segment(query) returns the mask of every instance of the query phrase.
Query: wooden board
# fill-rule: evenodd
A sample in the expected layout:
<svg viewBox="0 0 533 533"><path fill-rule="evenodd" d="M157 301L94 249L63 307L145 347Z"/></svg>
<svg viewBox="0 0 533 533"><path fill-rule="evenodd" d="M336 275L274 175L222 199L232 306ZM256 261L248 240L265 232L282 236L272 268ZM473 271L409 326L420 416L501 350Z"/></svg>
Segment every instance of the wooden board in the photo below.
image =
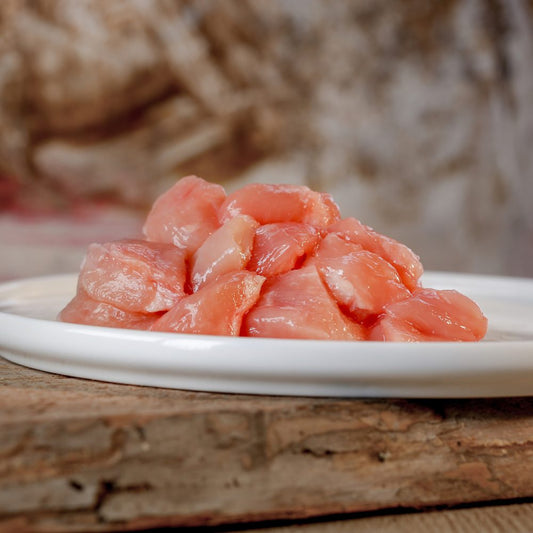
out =
<svg viewBox="0 0 533 533"><path fill-rule="evenodd" d="M451 533L531 533L533 521L533 503L526 504L503 505L439 511L393 514L327 521L318 521L314 523L294 524L279 526L271 526L267 528L239 529L240 533L252 532L259 533L407 533L426 533L430 532ZM232 533L227 529L225 533Z"/></svg>
<svg viewBox="0 0 533 533"><path fill-rule="evenodd" d="M102 383L51 375L19 367L0 358L0 531L92 531L136 529L161 526L215 524L287 519L460 505L477 502L512 501L533 497L533 398L434 401L326 399L269 397L199 393Z"/></svg>

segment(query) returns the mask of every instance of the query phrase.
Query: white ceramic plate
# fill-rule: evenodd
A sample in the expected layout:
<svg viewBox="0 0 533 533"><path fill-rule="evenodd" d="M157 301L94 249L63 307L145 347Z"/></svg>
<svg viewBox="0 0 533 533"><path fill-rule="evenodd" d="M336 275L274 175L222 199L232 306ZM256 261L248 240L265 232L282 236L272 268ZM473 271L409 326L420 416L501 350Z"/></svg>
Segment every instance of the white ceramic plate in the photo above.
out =
<svg viewBox="0 0 533 533"><path fill-rule="evenodd" d="M512 278L435 273L426 273L424 277L424 286L439 288L454 288L475 299L488 317L490 326L486 340L479 343L392 343L236 338L137 331L68 324L55 321L56 315L74 294L77 275L66 275L29 279L0 285L0 353L9 360L28 367L60 374L113 382L194 390L262 394L320 396L453 398L533 395L533 280Z"/></svg>

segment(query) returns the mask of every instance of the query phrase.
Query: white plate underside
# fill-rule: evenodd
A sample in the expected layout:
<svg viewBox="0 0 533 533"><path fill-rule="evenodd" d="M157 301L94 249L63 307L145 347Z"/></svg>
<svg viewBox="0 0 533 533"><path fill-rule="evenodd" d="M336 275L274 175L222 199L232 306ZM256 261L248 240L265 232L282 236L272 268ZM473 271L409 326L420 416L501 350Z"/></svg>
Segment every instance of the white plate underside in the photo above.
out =
<svg viewBox="0 0 533 533"><path fill-rule="evenodd" d="M68 324L55 321L56 315L74 294L77 276L73 274L29 279L0 285L0 354L15 363L53 373L112 382L193 390L259 394L342 397L390 397L437 398L522 396L533 395L533 280L525 279L441 273L425 273L423 281L424 286L436 288L454 288L474 299L489 319L489 331L486 339L479 343L391 343L241 338L149 332Z"/></svg>

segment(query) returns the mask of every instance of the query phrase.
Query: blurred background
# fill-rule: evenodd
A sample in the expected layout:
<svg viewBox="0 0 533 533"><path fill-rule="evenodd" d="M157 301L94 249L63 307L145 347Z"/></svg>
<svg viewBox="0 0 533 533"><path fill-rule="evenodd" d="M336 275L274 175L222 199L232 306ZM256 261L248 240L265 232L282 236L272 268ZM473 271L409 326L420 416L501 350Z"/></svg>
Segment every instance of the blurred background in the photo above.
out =
<svg viewBox="0 0 533 533"><path fill-rule="evenodd" d="M137 236L152 199L189 172L222 184L230 191L252 181L303 184L333 194L345 216L353 216L410 246L421 257L426 269L533 276L533 2L529 0L399 0L189 0L0 0L0 279L77 270L88 242Z"/></svg>

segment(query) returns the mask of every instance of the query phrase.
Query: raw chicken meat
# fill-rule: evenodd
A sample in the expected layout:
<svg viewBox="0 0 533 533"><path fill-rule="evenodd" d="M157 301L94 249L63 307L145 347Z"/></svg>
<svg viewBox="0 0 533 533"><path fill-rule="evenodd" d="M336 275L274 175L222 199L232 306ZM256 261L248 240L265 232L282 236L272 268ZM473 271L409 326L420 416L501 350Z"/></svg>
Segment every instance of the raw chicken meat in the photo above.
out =
<svg viewBox="0 0 533 533"><path fill-rule="evenodd" d="M339 305L353 318L359 321L365 321L383 312L385 306L393 302L405 299L411 296L410 292L401 281L396 270L386 261L374 253L364 250L346 255L333 258L318 259L316 265L321 276Z"/></svg>
<svg viewBox="0 0 533 533"><path fill-rule="evenodd" d="M184 296L184 287L186 276L186 267L183 252L173 245L136 240L123 240L102 244L91 244L82 265L78 285L94 300L110 304L123 310L131 312L155 312L169 309Z"/></svg>
<svg viewBox="0 0 533 533"><path fill-rule="evenodd" d="M341 308L350 316L356 320L364 322L382 312L386 304L409 297L411 293L402 282L395 268L378 255L363 249L361 245L345 240L336 233L329 233L321 241L316 253L305 262L306 266L312 264L316 266L325 283Z"/></svg>
<svg viewBox="0 0 533 533"><path fill-rule="evenodd" d="M411 342L422 341L478 341L485 335L487 327L487 320L477 305L470 299L456 291L452 290L419 289L408 299L386 306L384 314L372 329L370 335L370 340Z"/></svg>
<svg viewBox="0 0 533 533"><path fill-rule="evenodd" d="M77 294L61 312L58 317L61 321L71 323L118 328L147 330L158 318L162 317L162 313L154 313L128 312L106 303L96 301L91 298L82 290L78 290Z"/></svg>
<svg viewBox="0 0 533 533"><path fill-rule="evenodd" d="M293 222L267 224L259 227L256 232L252 256L247 268L267 277L271 277L292 270L306 256L314 251L320 240L320 231L313 225Z"/></svg>
<svg viewBox="0 0 533 533"><path fill-rule="evenodd" d="M320 241L315 253L307 258L304 265L316 264L318 260L337 258L349 254L358 252L363 250L362 246L345 240L335 233L327 233Z"/></svg>
<svg viewBox="0 0 533 533"><path fill-rule="evenodd" d="M265 278L256 274L242 270L224 275L201 288L195 293L184 298L150 327L152 331L159 331L215 335L239 335L243 316L257 301Z"/></svg>
<svg viewBox="0 0 533 533"><path fill-rule="evenodd" d="M188 176L178 181L175 185L156 200L145 222L143 229L144 234L148 240L157 242L170 243L181 249L185 250L188 255L194 253L204 240L220 226L218 219L218 211L226 197L224 189L219 185L213 184L195 176Z"/></svg>
<svg viewBox="0 0 533 533"><path fill-rule="evenodd" d="M323 228L340 219L340 213L338 207L329 194L316 192L304 186L288 185L250 184L229 195L221 206L220 213L220 219L224 222L239 214L246 214L252 216L261 224L266 224L280 222L297 222L310 224L318 227Z"/></svg>
<svg viewBox="0 0 533 533"><path fill-rule="evenodd" d="M244 269L251 257L256 229L259 225L254 219L246 215L242 215L231 219L209 236L195 253L192 259L191 268L191 287L194 292L209 281L214 279L223 274Z"/></svg>
<svg viewBox="0 0 533 533"><path fill-rule="evenodd" d="M418 287L418 281L423 272L423 267L418 256L417 256L406 246L391 238L378 233L354 218L346 218L330 226L327 230L338 235L350 242L361 245L364 249L375 253L393 265L398 272L404 284L412 291Z"/></svg>
<svg viewBox="0 0 533 533"><path fill-rule="evenodd" d="M328 292L314 266L309 266L286 273L266 281L263 293L257 304L247 315L244 320L242 334L246 336L311 339L361 340L365 338L364 328L344 315Z"/></svg>
<svg viewBox="0 0 533 533"><path fill-rule="evenodd" d="M338 207L330 195L313 191L304 186L251 184L227 196L223 188L192 175L182 179L156 200L144 226L145 240L126 240L90 246L79 276L77 294L58 317L67 322L168 332L236 336L363 341L479 341L487 332L487 320L473 301L457 292L422 288L420 280L423 270L420 260L407 246L378 233L354 218L341 219Z"/></svg>

